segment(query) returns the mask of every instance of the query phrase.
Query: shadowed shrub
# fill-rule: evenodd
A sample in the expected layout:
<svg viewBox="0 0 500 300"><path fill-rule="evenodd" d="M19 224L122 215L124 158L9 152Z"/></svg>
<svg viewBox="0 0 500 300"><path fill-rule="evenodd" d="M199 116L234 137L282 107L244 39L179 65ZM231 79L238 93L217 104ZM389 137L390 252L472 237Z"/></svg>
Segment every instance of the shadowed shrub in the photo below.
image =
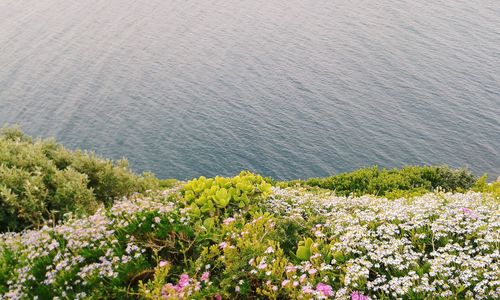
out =
<svg viewBox="0 0 500 300"><path fill-rule="evenodd" d="M0 231L16 231L32 227L38 227L49 221L54 222L62 218L66 212L80 213L93 213L102 202L107 206L111 205L114 199L150 189L157 188L161 185L170 184L170 181L160 181L148 172L139 177L131 171L126 160L113 161L101 158L92 153L81 151L71 151L58 144L53 140L35 140L24 134L18 127L3 128L0 134Z"/></svg>
<svg viewBox="0 0 500 300"><path fill-rule="evenodd" d="M282 186L305 185L327 189L335 191L337 195L362 195L369 194L394 198L400 196L417 195L431 191L437 188L441 188L447 191L463 191L469 189L473 186L477 179L468 169L452 169L447 166L407 166L400 169L382 169L376 167L360 169L349 173L345 173L323 178L312 178L305 180L297 180L279 184Z"/></svg>

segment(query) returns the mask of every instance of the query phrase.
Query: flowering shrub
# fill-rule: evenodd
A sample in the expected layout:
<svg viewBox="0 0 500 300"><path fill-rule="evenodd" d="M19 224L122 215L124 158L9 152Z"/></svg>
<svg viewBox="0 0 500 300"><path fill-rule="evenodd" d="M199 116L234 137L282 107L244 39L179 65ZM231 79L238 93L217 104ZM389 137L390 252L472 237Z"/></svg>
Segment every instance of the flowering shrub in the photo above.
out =
<svg viewBox="0 0 500 300"><path fill-rule="evenodd" d="M0 232L11 231L17 231L27 228L40 227L45 223L61 219L65 213L69 212L85 214L94 212L100 202L110 206L113 199L154 188L158 188L161 184L170 182L158 180L148 172L142 176L138 176L129 171L127 160L113 161L100 158L93 154L80 151L70 151L50 140L35 140L25 135L17 128L4 128L0 133Z"/></svg>
<svg viewBox="0 0 500 300"><path fill-rule="evenodd" d="M469 298L473 296L479 298L498 297L500 290L498 277L499 235L500 219L498 215L499 199L489 198L479 193L455 194L429 194L411 199L390 200L365 196L358 198L341 198L333 196L319 197L313 194L288 190L275 190L275 199L270 201L269 209L276 214L310 228L310 237L315 239L315 248L309 261L316 270L334 269L321 275L336 276L332 283L337 291L363 291L376 297L443 298Z"/></svg>
<svg viewBox="0 0 500 300"><path fill-rule="evenodd" d="M198 179L165 191L151 192L122 199L88 217L67 216L67 220L54 227L0 234L0 299L108 299L140 298L145 299L329 299L497 299L500 295L499 265L500 225L500 199L493 194L480 192L454 193L435 192L416 197L391 200L373 196L351 197L336 196L333 192L315 189L270 187L260 176L245 172L234 178Z"/></svg>
<svg viewBox="0 0 500 300"><path fill-rule="evenodd" d="M155 265L153 257L145 252L152 250L147 247L148 237L142 233L156 228L159 235L164 226L179 226L178 212L173 203L169 202L169 192L161 195L156 195L154 200L147 198L132 198L117 202L109 211L101 208L94 215L81 219L71 218L66 222L52 228L46 227L39 230L32 230L19 233L3 233L0 240L0 264L1 268L0 285L0 292L5 294L0 299L49 298L57 297L79 299L91 296L98 298L118 297L127 293L123 289L135 280L136 276L148 275L148 270ZM159 216L163 217L157 222L153 221ZM163 221L164 225L158 226Z"/></svg>

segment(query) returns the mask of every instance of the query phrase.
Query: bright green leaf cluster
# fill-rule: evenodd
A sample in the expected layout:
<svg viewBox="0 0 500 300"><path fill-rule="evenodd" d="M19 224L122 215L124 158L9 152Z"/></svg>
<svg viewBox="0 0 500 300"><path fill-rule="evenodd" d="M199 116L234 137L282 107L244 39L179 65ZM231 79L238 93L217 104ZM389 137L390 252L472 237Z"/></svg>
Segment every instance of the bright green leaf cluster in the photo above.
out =
<svg viewBox="0 0 500 300"><path fill-rule="evenodd" d="M309 260L312 254L311 248L313 244L313 240L310 238L308 238L303 241L300 241L298 246L296 254L297 258L298 258L303 261Z"/></svg>
<svg viewBox="0 0 500 300"><path fill-rule="evenodd" d="M251 205L268 196L271 190L271 185L265 181L263 177L243 170L238 176L230 178L222 177L208 178L202 177L192 180L185 184L183 191L184 199L187 206L189 206L191 215L196 216L201 216L202 214L211 215L215 215L222 210L226 211L229 210L242 209Z"/></svg>

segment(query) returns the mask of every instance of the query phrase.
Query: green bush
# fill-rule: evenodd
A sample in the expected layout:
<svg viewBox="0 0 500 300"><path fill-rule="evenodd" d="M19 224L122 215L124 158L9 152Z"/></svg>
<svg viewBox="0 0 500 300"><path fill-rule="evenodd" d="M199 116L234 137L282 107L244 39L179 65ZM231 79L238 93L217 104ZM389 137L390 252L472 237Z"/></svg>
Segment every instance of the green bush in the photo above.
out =
<svg viewBox="0 0 500 300"><path fill-rule="evenodd" d="M114 199L149 189L172 185L172 181L160 181L151 174L147 173L139 176L130 171L126 160L113 161L100 158L94 154L78 150L72 151L66 149L52 140L34 140L30 137L23 134L18 128L3 128L0 134L0 232L7 231L16 231L31 227L38 227L47 222L60 220L66 212L81 213L93 213L100 202L109 207Z"/></svg>
<svg viewBox="0 0 500 300"><path fill-rule="evenodd" d="M313 187L318 187L335 191L337 195L358 195L371 194L381 196L386 196L392 198L400 196L417 195L431 191L437 188L441 188L447 191L463 191L469 189L473 186L477 179L468 169L452 169L446 166L407 166L400 169L381 169L376 166L371 168L360 169L349 173L345 173L323 178L313 178L305 180L299 180L281 183L280 186L306 185Z"/></svg>
<svg viewBox="0 0 500 300"><path fill-rule="evenodd" d="M247 207L265 198L270 194L271 186L263 177L244 171L232 178L218 177L208 179L203 176L197 179L194 179L186 183L183 190L185 205L189 205L190 213L195 216L205 215L211 217L220 216L224 213L233 213L235 210Z"/></svg>
<svg viewBox="0 0 500 300"><path fill-rule="evenodd" d="M490 194L496 199L500 201L500 180L490 183L487 182L488 177L486 173L478 179L472 188L472 190L479 192L487 193Z"/></svg>

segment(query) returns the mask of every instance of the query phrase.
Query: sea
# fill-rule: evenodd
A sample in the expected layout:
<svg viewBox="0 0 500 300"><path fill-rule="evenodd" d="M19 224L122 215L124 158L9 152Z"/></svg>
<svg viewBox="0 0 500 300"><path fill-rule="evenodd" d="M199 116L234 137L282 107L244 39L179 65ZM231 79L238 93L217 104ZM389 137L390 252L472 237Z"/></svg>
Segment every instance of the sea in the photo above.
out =
<svg viewBox="0 0 500 300"><path fill-rule="evenodd" d="M135 172L152 171L159 177L186 179L199 176L233 175L242 170L250 170L279 180L324 176L376 165L387 169L407 165L444 165L468 168L478 175L488 172L493 180L500 174L500 0L494 0L99 0L0 0L0 124L19 124L26 133L41 138L54 137L69 149L88 149L110 159L127 158Z"/></svg>

